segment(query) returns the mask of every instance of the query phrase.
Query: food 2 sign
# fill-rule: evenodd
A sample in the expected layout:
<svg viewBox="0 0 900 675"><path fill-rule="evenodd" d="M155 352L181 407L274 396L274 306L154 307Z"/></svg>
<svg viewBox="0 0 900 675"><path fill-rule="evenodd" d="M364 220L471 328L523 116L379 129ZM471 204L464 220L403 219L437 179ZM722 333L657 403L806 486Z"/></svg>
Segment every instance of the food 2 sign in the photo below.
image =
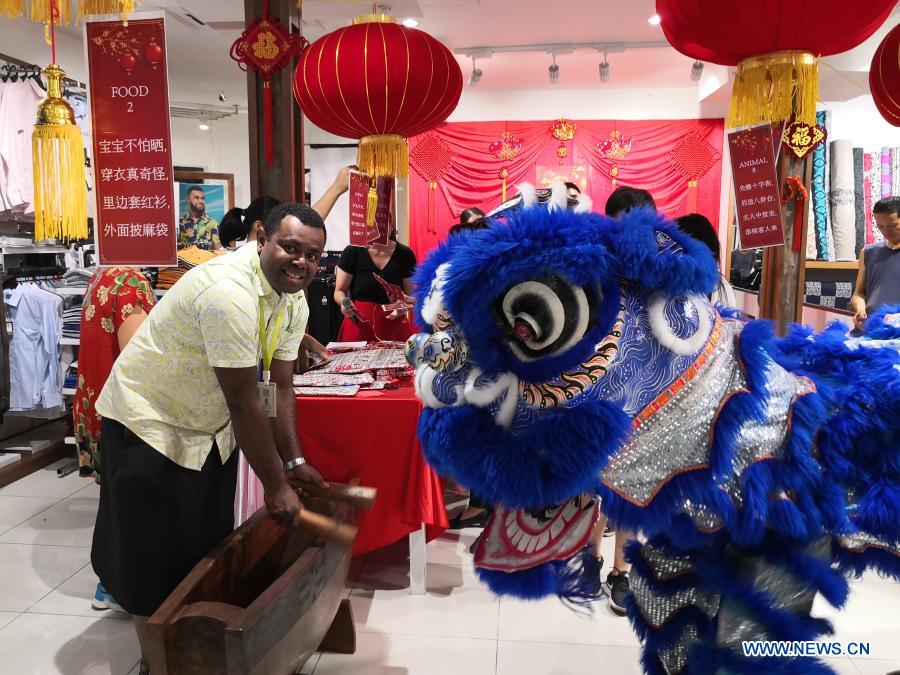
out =
<svg viewBox="0 0 900 675"><path fill-rule="evenodd" d="M177 264L176 204L174 199L164 21L161 13L132 14L126 26L120 20L87 20L84 25L88 70L94 165L94 192L97 201L94 227L99 265L168 266Z"/></svg>

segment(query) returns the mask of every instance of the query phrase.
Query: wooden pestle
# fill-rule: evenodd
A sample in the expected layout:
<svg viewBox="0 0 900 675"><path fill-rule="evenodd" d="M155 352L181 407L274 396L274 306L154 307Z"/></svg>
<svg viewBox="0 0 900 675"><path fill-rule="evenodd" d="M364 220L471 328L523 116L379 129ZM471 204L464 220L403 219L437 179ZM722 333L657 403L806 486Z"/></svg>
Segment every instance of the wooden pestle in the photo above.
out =
<svg viewBox="0 0 900 675"><path fill-rule="evenodd" d="M289 479L290 485L295 488L299 488L311 496L350 504L359 508L370 510L373 506L376 494L376 488L338 483L330 483L328 488L322 488L312 482Z"/></svg>
<svg viewBox="0 0 900 675"><path fill-rule="evenodd" d="M296 527L301 527L318 536L330 542L340 545L351 546L358 530L355 526L337 521L327 516L303 507L299 512L293 524Z"/></svg>

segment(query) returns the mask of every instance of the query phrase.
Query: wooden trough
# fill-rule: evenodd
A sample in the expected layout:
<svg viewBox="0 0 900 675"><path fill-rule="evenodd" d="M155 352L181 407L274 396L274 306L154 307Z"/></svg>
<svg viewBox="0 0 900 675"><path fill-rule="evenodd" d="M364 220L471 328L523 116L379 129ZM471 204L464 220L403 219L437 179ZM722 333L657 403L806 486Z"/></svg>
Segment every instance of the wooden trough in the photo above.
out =
<svg viewBox="0 0 900 675"><path fill-rule="evenodd" d="M152 675L276 675L296 673L318 648L341 653L355 652L355 633L349 601L342 600L353 544L344 537L342 544L324 540L307 527L287 528L277 525L262 508L199 562L148 621L151 646L147 655ZM344 532L354 533L359 511L352 504L313 499L305 503L310 516L326 515L344 527Z"/></svg>

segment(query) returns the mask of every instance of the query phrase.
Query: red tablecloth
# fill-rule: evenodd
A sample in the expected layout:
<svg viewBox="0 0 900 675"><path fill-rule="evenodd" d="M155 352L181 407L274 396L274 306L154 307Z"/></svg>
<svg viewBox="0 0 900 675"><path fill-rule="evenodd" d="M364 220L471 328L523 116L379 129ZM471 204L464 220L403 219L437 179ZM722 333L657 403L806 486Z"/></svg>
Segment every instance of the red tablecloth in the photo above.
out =
<svg viewBox="0 0 900 675"><path fill-rule="evenodd" d="M344 482L358 476L363 484L378 489L374 509L362 512L353 554L359 555L392 543L425 525L428 539L438 536L448 525L441 481L424 459L416 433L416 427L421 405L410 385L391 391L361 393L356 397L297 397L297 424L304 455L327 480Z"/></svg>

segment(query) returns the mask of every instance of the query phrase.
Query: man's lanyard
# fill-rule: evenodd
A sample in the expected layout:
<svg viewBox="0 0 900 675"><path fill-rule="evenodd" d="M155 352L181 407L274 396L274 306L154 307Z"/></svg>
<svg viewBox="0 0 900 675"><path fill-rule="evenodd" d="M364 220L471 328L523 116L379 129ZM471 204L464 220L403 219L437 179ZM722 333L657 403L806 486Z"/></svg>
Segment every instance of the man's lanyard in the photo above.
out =
<svg viewBox="0 0 900 675"><path fill-rule="evenodd" d="M260 332L259 337L263 363L262 382L269 385L270 379L271 364L277 347L281 332L281 326L284 316L284 296L282 296L275 311L276 311L273 331L270 338L267 334L267 329L264 317L264 302L262 297L259 298L259 310Z"/></svg>

